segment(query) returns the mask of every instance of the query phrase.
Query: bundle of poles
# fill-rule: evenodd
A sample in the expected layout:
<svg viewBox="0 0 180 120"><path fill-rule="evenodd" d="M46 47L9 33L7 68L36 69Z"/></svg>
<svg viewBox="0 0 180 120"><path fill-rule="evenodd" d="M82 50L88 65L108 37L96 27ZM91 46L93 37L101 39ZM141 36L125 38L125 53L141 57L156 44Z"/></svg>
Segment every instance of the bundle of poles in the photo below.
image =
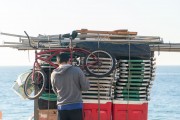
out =
<svg viewBox="0 0 180 120"><path fill-rule="evenodd" d="M76 38L73 41L74 46L76 43L83 42L107 42L121 44L149 44L151 48L152 51L170 51L179 52L180 50L180 43L163 43L163 39L157 36L139 36L138 37L137 32L131 32L125 29L110 31L100 31L84 29L80 29L82 30L75 30L78 34ZM27 39L29 38L25 35L18 35L16 34L4 33L2 31L1 35L16 37L20 38L18 42L4 42L0 47L8 47L15 48L19 50L30 50L34 49L29 45L29 42L33 45L34 46L41 44L41 47L37 48L40 49L47 49L52 48L50 49L55 49L59 48L64 47L65 43L69 43L71 39L67 38L62 38L62 35L64 34L48 35L38 35L37 37L29 36L30 40L30 41Z"/></svg>

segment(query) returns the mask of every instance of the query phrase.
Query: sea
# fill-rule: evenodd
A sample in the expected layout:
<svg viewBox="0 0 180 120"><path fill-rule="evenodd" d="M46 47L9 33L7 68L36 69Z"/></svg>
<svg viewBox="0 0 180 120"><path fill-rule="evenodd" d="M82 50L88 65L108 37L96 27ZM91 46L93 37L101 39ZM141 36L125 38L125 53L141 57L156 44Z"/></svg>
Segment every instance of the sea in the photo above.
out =
<svg viewBox="0 0 180 120"><path fill-rule="evenodd" d="M150 100L148 103L148 120L180 120L180 66L156 66L156 76L154 82L153 80L153 85L150 92ZM0 111L2 112L3 116L3 120L28 120L29 117L32 116L33 112L33 101L31 100L25 100L20 97L13 91L12 87L17 79L18 75L31 69L31 67L29 66L0 66Z"/></svg>

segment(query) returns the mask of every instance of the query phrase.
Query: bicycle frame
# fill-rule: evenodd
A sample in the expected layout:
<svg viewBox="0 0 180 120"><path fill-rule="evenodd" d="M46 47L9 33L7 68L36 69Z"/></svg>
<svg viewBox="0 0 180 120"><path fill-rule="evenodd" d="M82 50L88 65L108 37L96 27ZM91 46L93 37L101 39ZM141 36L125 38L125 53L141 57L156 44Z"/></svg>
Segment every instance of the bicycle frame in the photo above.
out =
<svg viewBox="0 0 180 120"><path fill-rule="evenodd" d="M73 49L69 48L59 48L61 49L47 50L46 50L38 52L36 50L35 54L35 58L34 67L41 68L40 66L41 66L38 61L39 60L43 61L47 63L55 68L59 67L58 66L58 65L53 63L51 60L54 56L56 56L62 52L69 52L70 54L70 60L72 65L73 53L74 52L76 52L86 54L86 55L91 54L91 52L87 50L80 48L71 48ZM47 58L44 58L40 56L45 54L51 54L49 57L48 55ZM93 56L94 58L97 56ZM51 53L53 53L52 55Z"/></svg>

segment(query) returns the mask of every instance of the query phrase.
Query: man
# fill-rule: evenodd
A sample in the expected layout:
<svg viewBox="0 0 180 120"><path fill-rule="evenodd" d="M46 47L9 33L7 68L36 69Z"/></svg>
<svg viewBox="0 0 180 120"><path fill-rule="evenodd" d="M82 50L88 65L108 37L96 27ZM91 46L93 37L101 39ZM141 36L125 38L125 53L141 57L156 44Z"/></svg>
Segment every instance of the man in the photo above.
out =
<svg viewBox="0 0 180 120"><path fill-rule="evenodd" d="M54 70L51 75L51 82L53 91L57 94L57 98L58 114L58 120L81 120L83 119L82 112L82 98L81 91L87 91L89 88L89 83L88 79L87 81L83 72L80 68L68 64L69 60L69 55L66 53L62 53L56 57L59 67Z"/></svg>

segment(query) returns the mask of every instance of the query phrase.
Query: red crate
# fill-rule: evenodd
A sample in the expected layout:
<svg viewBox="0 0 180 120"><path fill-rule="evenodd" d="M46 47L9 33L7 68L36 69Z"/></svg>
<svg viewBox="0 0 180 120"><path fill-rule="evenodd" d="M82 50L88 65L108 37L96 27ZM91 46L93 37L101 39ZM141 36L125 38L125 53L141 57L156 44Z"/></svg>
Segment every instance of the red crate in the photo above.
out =
<svg viewBox="0 0 180 120"><path fill-rule="evenodd" d="M86 100L85 102L84 100L83 106L84 120L98 120L98 115L100 116L100 120L111 120L111 119L112 111L111 113L112 107L112 102L110 101L105 100L101 100L99 105L98 104L98 101L96 100ZM99 113L98 110L99 107L97 107L100 106L100 111Z"/></svg>
<svg viewBox="0 0 180 120"><path fill-rule="evenodd" d="M112 108L113 106L112 112L112 116L113 120L147 120L148 116L147 118L148 112L148 103L147 101L141 102L143 101L136 101L138 102L132 101L113 101L113 105Z"/></svg>

